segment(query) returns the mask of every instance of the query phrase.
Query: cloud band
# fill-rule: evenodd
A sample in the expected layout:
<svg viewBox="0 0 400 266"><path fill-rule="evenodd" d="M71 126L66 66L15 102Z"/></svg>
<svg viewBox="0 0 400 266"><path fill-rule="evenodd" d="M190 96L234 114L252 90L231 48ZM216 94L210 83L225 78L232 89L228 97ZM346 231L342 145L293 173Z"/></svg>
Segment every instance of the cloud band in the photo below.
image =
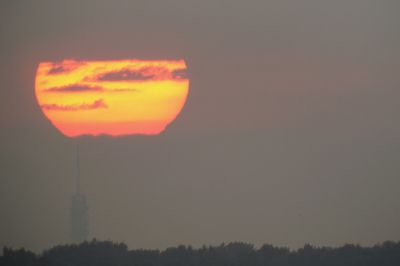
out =
<svg viewBox="0 0 400 266"><path fill-rule="evenodd" d="M98 109L103 108L108 108L107 104L104 103L103 99L100 99L95 101L94 100L93 104L88 104L84 103L80 105L76 104L70 105L65 105L49 104L45 104L41 105L41 108L50 111L81 111Z"/></svg>

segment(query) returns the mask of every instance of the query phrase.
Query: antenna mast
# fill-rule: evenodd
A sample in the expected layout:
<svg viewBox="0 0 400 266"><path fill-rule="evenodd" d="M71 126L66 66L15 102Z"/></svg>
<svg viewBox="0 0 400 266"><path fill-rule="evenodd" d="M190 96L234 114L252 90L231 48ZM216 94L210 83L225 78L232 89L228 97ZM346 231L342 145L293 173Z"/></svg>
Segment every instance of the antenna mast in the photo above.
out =
<svg viewBox="0 0 400 266"><path fill-rule="evenodd" d="M77 144L77 193L79 196L80 192L80 167L79 152L79 144Z"/></svg>
<svg viewBox="0 0 400 266"><path fill-rule="evenodd" d="M71 200L70 217L70 228L71 238L74 243L80 243L87 239L89 234L87 216L88 218L88 207L86 204L86 197L80 193L80 167L79 150L79 146L77 143L77 195L72 196Z"/></svg>

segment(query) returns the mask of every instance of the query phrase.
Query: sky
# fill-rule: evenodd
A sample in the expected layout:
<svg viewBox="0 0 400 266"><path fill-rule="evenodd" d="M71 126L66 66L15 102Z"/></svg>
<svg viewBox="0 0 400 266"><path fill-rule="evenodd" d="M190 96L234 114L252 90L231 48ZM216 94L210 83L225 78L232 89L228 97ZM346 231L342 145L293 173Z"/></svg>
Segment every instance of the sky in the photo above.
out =
<svg viewBox="0 0 400 266"><path fill-rule="evenodd" d="M80 147L82 193L86 195L89 212L89 238L125 242L129 248L163 249L181 244L195 247L240 241L251 243L258 247L265 243L297 249L307 243L317 246L339 246L349 242L369 246L388 240L400 241L400 51L400 1L345 0L253 1L222 0L210 1L103 1L40 1L1 1L0 11L0 244L40 252L56 245L69 243L69 210L72 196L76 193L76 145ZM40 62L60 62L64 60L114 61L127 59L185 61L190 85L186 101L179 115L159 135L87 136L72 138L63 135L45 116L35 96L35 78Z"/></svg>

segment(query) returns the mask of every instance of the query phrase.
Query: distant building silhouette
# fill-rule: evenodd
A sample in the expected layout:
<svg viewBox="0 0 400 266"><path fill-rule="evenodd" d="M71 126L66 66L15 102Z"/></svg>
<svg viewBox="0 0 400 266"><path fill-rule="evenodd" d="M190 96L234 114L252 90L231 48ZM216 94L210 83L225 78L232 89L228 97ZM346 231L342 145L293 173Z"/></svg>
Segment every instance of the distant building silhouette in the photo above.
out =
<svg viewBox="0 0 400 266"><path fill-rule="evenodd" d="M86 204L86 197L80 193L80 171L79 150L79 146L77 149L77 194L71 197L71 202L72 200L70 211L70 235L73 243L80 243L87 239L89 234L87 217L88 219L88 207Z"/></svg>

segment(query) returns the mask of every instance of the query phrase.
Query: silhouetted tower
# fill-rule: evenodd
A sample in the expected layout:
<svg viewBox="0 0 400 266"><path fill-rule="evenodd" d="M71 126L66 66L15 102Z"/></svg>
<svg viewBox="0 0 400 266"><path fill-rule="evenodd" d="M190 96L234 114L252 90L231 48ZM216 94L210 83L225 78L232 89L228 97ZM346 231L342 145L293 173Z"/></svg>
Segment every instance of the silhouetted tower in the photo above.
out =
<svg viewBox="0 0 400 266"><path fill-rule="evenodd" d="M89 233L88 226L87 215L88 217L88 208L86 204L86 197L80 193L80 176L79 145L77 148L77 194L72 197L72 204L70 210L70 235L73 243L80 243L87 239Z"/></svg>

